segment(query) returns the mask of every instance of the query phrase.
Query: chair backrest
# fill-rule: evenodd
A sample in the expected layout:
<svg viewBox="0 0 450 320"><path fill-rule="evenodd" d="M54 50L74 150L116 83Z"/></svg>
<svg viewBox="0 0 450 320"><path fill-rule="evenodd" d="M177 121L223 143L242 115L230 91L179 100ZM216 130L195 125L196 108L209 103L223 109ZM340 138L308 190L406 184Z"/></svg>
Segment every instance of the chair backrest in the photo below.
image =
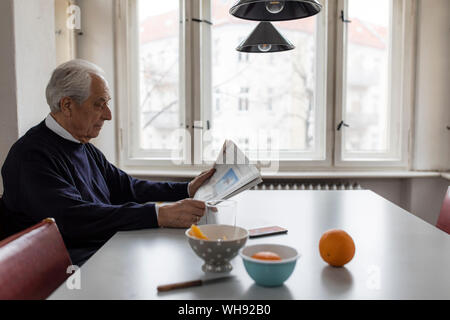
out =
<svg viewBox="0 0 450 320"><path fill-rule="evenodd" d="M69 275L66 270L72 263L59 231L54 220L49 217L41 222L23 231L9 237L0 242L0 299L14 299L18 300L39 299L45 299L66 280Z"/></svg>
<svg viewBox="0 0 450 320"><path fill-rule="evenodd" d="M450 187L449 187L444 198L444 199L440 213L436 226L437 227L442 230L450 234Z"/></svg>

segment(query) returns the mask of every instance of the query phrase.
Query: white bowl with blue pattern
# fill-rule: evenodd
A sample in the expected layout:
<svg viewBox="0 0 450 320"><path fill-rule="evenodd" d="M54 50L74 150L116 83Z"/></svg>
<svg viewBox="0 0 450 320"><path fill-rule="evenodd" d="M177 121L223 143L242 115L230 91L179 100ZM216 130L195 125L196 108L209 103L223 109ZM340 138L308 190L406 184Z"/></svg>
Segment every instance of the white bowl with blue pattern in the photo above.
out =
<svg viewBox="0 0 450 320"><path fill-rule="evenodd" d="M215 273L230 272L232 269L231 260L236 257L239 251L246 243L249 235L247 230L240 227L229 225L210 224L208 225L201 225L200 229L205 236L208 237L208 240L202 240L190 234L190 228L186 230L185 234L191 247L196 254L205 262L202 266L202 271Z"/></svg>

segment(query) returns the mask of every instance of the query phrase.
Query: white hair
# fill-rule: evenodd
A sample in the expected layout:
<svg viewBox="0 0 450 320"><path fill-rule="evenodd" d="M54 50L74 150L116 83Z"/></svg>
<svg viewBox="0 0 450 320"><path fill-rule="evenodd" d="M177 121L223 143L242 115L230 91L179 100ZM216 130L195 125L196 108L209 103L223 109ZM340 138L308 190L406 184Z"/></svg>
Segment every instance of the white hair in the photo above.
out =
<svg viewBox="0 0 450 320"><path fill-rule="evenodd" d="M104 79L104 72L101 68L94 64L85 60L79 59L74 59L59 65L53 72L46 89L46 98L52 112L56 112L60 111L60 102L62 98L69 97L76 101L80 105L90 96L91 76L96 75Z"/></svg>

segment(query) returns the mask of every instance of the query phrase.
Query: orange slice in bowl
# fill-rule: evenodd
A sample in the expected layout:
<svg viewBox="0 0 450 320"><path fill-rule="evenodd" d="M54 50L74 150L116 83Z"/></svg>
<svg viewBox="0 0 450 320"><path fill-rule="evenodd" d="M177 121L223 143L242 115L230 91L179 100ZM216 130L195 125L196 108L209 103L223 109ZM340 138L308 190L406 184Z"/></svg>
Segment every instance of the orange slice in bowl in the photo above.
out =
<svg viewBox="0 0 450 320"><path fill-rule="evenodd" d="M252 255L251 258L262 260L272 260L270 261L282 260L280 256L277 254L273 252L269 251L260 251L262 252L258 252Z"/></svg>
<svg viewBox="0 0 450 320"><path fill-rule="evenodd" d="M210 239L203 234L203 233L197 225L191 225L191 227L189 233L191 235L200 239L207 240L209 240Z"/></svg>

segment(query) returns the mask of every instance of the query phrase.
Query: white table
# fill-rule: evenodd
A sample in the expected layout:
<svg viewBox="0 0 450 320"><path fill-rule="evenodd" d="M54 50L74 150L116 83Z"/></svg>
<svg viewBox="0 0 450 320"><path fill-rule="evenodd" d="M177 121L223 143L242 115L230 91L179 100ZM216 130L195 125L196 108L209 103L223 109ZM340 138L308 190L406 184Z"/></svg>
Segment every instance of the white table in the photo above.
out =
<svg viewBox="0 0 450 320"><path fill-rule="evenodd" d="M235 197L238 202L238 215L237 224L249 228L271 225L280 225L289 229L288 234L248 240L247 244L264 243L280 243L295 247L302 254L292 275L282 287L266 288L256 285L247 274L239 255L232 261L234 278L224 282L160 293L156 289L157 285L181 281L193 280L203 276L201 269L202 262L190 248L184 234L185 229L151 229L117 233L89 260L80 269L81 289L69 289L64 282L48 299L261 299L450 299L450 236L372 192L363 190L347 191L247 191ZM353 238L357 247L354 259L343 268L331 268L320 257L318 247L319 240L324 231L333 228L345 229Z"/></svg>

